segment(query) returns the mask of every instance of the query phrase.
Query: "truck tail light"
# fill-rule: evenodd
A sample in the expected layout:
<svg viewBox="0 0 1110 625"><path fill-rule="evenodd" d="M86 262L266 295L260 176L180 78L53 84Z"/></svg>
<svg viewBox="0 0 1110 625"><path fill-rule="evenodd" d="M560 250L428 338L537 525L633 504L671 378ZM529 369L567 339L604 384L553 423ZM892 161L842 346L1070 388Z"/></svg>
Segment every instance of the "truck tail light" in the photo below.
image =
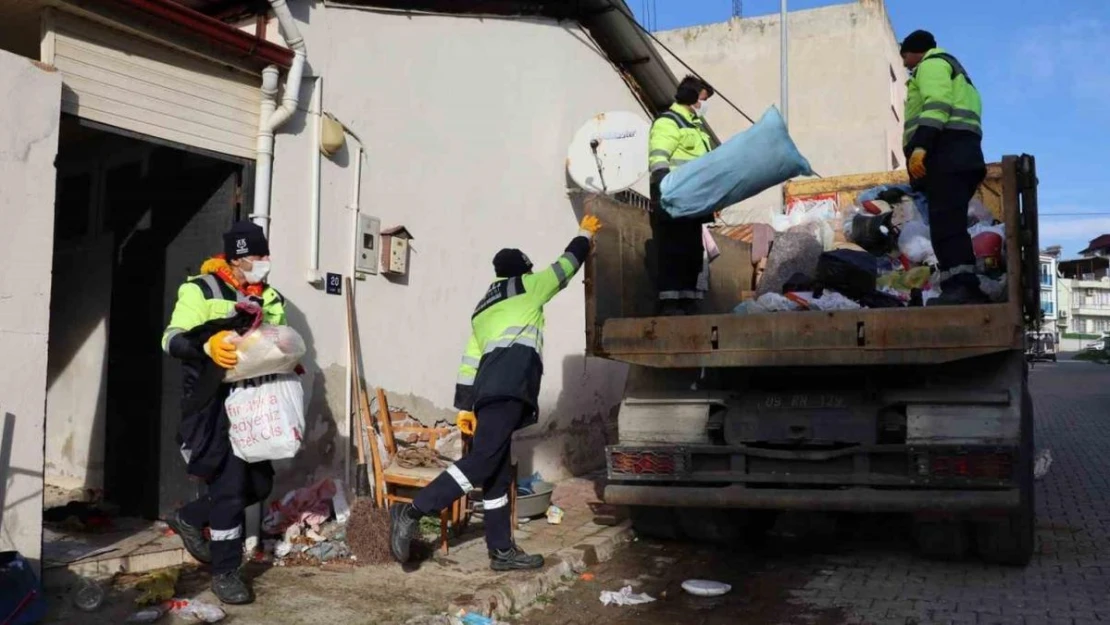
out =
<svg viewBox="0 0 1110 625"><path fill-rule="evenodd" d="M685 454L681 452L645 450L614 450L609 453L609 465L610 473L614 475L622 474L627 475L669 475L683 473L686 469Z"/></svg>
<svg viewBox="0 0 1110 625"><path fill-rule="evenodd" d="M1011 453L1002 452L972 453L934 453L918 454L916 464L917 472L921 477L1005 480L1013 477L1013 457Z"/></svg>

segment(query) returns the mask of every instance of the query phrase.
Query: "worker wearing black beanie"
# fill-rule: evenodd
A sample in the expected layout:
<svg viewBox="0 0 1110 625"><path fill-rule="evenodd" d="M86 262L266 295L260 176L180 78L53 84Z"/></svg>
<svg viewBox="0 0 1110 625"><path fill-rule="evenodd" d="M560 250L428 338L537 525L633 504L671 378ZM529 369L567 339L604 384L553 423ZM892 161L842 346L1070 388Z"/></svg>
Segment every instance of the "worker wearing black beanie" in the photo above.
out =
<svg viewBox="0 0 1110 625"><path fill-rule="evenodd" d="M903 144L911 183L927 195L931 240L938 262L941 296L935 303L946 304L985 303L989 301L979 286L975 256L966 226L969 203L985 176L986 170L982 149L981 98L968 73L957 59L938 46L933 34L918 29L906 37L900 48L904 66L913 72L908 82L904 114Z"/></svg>

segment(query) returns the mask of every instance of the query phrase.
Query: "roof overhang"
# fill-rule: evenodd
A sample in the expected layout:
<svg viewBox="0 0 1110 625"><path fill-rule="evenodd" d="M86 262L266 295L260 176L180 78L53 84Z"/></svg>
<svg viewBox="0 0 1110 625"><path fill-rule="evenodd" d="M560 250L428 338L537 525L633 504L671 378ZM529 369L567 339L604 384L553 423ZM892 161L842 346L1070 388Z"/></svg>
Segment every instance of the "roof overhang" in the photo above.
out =
<svg viewBox="0 0 1110 625"><path fill-rule="evenodd" d="M260 69L267 65L275 65L285 69L291 67L294 54L289 49L241 30L227 23L171 0L70 0L69 4L88 12L121 23L134 23L137 16L148 26L173 35L185 42L194 41L219 50L229 58L237 60L241 64Z"/></svg>

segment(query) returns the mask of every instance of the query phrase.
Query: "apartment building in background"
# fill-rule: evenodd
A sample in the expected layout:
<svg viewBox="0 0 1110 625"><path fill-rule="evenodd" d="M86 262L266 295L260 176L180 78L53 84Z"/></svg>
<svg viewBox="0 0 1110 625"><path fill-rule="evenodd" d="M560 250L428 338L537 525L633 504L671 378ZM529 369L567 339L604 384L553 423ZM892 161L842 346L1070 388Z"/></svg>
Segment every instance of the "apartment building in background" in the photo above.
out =
<svg viewBox="0 0 1110 625"><path fill-rule="evenodd" d="M801 152L809 159L815 171L822 176L887 171L905 167L902 151L903 112L907 75L900 58L898 41L882 0L857 0L847 3L788 13L789 131ZM780 16L775 14L696 26L655 33L660 41L756 121L770 106L780 103ZM725 223L767 221L766 214L781 205L781 187L776 187L724 212ZM706 117L722 141L752 125L720 98L715 99ZM690 72L673 56L660 47L659 54L679 76Z"/></svg>
<svg viewBox="0 0 1110 625"><path fill-rule="evenodd" d="M1110 233L1091 240L1087 248L1080 252L1081 258L1058 261L1058 324L1061 336L1061 349L1067 351L1078 350L1091 341L1110 334Z"/></svg>

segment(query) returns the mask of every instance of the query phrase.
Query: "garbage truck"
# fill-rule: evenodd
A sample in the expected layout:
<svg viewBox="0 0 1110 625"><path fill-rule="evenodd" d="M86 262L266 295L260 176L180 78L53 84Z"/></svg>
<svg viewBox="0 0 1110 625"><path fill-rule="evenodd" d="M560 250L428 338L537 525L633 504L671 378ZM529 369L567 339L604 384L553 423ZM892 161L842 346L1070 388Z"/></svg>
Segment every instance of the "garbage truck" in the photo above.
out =
<svg viewBox="0 0 1110 625"><path fill-rule="evenodd" d="M1034 541L1033 414L1024 350L1025 328L1039 319L1039 261L1037 231L1037 182L1034 157L1021 154L992 164L976 196L1005 227L1006 293L1002 303L740 315L732 312L753 285L752 244L714 233L721 254L712 265L709 294L696 316L655 317L654 257L647 211L600 195L587 199L587 209L604 222L588 261L585 280L588 354L630 365L617 418L618 441L606 447L606 503L628 507L635 530L649 536L723 540L766 532L781 511L871 512L911 514L918 546L931 556L958 557L973 551L988 562L1021 566L1030 561ZM881 185L906 184L904 171L792 181L783 186L784 201L833 197L840 208L852 207L859 192Z"/></svg>

